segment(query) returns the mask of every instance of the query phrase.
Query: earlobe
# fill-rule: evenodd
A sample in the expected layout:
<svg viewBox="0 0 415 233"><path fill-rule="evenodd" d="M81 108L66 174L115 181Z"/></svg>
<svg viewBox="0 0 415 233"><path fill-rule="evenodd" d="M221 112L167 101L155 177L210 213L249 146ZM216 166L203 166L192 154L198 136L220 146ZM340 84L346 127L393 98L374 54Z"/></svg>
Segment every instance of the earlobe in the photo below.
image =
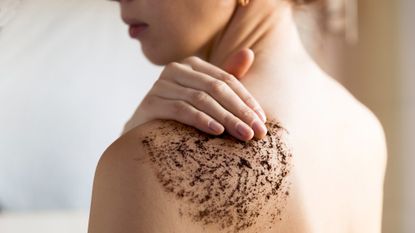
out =
<svg viewBox="0 0 415 233"><path fill-rule="evenodd" d="M238 0L238 4L242 5L240 6L245 6L249 4L250 0Z"/></svg>

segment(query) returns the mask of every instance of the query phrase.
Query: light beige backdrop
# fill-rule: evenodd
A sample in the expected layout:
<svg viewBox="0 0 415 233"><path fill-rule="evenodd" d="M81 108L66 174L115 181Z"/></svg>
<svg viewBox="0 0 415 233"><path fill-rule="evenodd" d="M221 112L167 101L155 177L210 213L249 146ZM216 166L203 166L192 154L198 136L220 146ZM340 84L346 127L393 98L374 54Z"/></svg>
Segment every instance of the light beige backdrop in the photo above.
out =
<svg viewBox="0 0 415 233"><path fill-rule="evenodd" d="M344 85L360 100L374 112L383 124L386 133L388 150L388 164L385 182L383 228L383 233L415 233L415 168L415 54L415 28L413 24L415 20L415 1L411 0L392 1L358 0L358 22L359 40L357 44L352 45L344 43L344 36L340 34L323 34L319 37L305 38L313 41L311 48L315 46L312 51L321 65Z"/></svg>

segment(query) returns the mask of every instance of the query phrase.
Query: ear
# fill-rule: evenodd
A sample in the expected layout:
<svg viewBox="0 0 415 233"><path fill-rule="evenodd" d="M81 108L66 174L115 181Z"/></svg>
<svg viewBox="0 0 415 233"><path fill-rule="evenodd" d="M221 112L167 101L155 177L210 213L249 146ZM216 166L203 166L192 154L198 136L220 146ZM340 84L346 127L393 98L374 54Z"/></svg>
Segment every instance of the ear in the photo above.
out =
<svg viewBox="0 0 415 233"><path fill-rule="evenodd" d="M255 57L254 53L251 49L247 48L245 48L229 56L225 62L225 63L222 68L227 72L235 76L236 78L241 79L247 72L252 65Z"/></svg>

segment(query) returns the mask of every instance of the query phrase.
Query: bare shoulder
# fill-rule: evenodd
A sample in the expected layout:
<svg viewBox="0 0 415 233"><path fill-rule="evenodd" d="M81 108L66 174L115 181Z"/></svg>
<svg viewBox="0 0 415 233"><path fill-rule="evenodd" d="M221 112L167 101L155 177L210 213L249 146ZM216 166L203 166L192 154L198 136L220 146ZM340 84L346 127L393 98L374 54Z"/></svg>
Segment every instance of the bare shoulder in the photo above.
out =
<svg viewBox="0 0 415 233"><path fill-rule="evenodd" d="M352 135L351 139L360 143L355 143L356 145L366 149L372 153L367 154L369 155L377 156L378 160L384 165L386 158L387 151L386 150L386 140L383 126L378 118L370 109L339 83L332 78L329 77L325 80L330 80L327 82L328 90L328 94L325 98L331 100L330 107L339 114L334 114L339 126L336 130L340 129L342 131L335 131L335 133L340 132L348 133L348 135Z"/></svg>
<svg viewBox="0 0 415 233"><path fill-rule="evenodd" d="M122 154L131 160L139 163L152 171L165 195L180 204L176 211L179 216L190 220L195 224L212 229L216 232L267 232L281 217L289 191L289 183L286 179L290 172L292 155L287 130L277 121L267 121L268 134L263 140L254 139L248 142L240 141L225 132L221 135L217 136L207 134L195 128L170 120L154 120L133 129L121 137L111 145L103 155L103 160L123 159L118 157Z"/></svg>
<svg viewBox="0 0 415 233"><path fill-rule="evenodd" d="M387 147L385 133L382 124L376 115L365 105L353 97L348 97L344 99L350 103L343 105L347 106L343 111L342 123L339 131L342 138L344 151L348 151L351 153L346 153L341 156L348 157L349 163L343 163L349 170L354 172L349 173L350 179L349 186L354 194L351 200L355 206L352 211L353 221L356 226L358 226L361 232L381 232L383 188L387 162Z"/></svg>
<svg viewBox="0 0 415 233"><path fill-rule="evenodd" d="M369 191L364 194L361 194L361 201L365 200L361 206L367 205L375 201L378 201L366 210L369 212L380 209L383 190L384 181L386 170L388 153L385 133L382 124L378 118L368 107L357 101L357 109L353 117L349 120L350 130L354 145L356 145L353 149L354 167L361 173L357 173L353 176L361 180L355 183L356 185L359 183ZM379 199L375 198L376 193L380 195L377 196ZM381 209L377 212L381 214Z"/></svg>
<svg viewBox="0 0 415 233"><path fill-rule="evenodd" d="M387 156L387 149L386 138L383 126L379 119L371 109L370 109L364 104L352 96L348 98L349 106L345 108L344 121L348 127L351 134L359 147L361 153L357 153L371 160L371 166L376 164L381 171L385 171Z"/></svg>

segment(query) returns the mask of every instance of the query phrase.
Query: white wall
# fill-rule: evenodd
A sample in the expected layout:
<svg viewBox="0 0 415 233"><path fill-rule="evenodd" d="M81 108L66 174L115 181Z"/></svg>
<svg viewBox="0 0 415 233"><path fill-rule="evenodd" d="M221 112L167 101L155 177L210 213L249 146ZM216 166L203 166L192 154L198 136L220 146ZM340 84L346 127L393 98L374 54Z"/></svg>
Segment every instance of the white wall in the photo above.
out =
<svg viewBox="0 0 415 233"><path fill-rule="evenodd" d="M404 131L403 140L404 149L403 150L403 161L405 161L403 176L405 178L404 183L404 218L403 220L405 233L411 233L415 232L415 151L415 29L414 25L415 19L415 1L411 0L402 0L401 10L402 14L402 26L401 30L402 34L401 50L402 58L403 77L402 88L402 101L403 117L402 121Z"/></svg>
<svg viewBox="0 0 415 233"><path fill-rule="evenodd" d="M101 0L23 0L15 17L0 32L0 206L10 211L69 208L89 208L93 175L98 158L106 147L119 136L124 123L129 117L159 74L160 68L152 66L143 58L138 41L134 41L128 37L127 28L120 20L117 3Z"/></svg>

